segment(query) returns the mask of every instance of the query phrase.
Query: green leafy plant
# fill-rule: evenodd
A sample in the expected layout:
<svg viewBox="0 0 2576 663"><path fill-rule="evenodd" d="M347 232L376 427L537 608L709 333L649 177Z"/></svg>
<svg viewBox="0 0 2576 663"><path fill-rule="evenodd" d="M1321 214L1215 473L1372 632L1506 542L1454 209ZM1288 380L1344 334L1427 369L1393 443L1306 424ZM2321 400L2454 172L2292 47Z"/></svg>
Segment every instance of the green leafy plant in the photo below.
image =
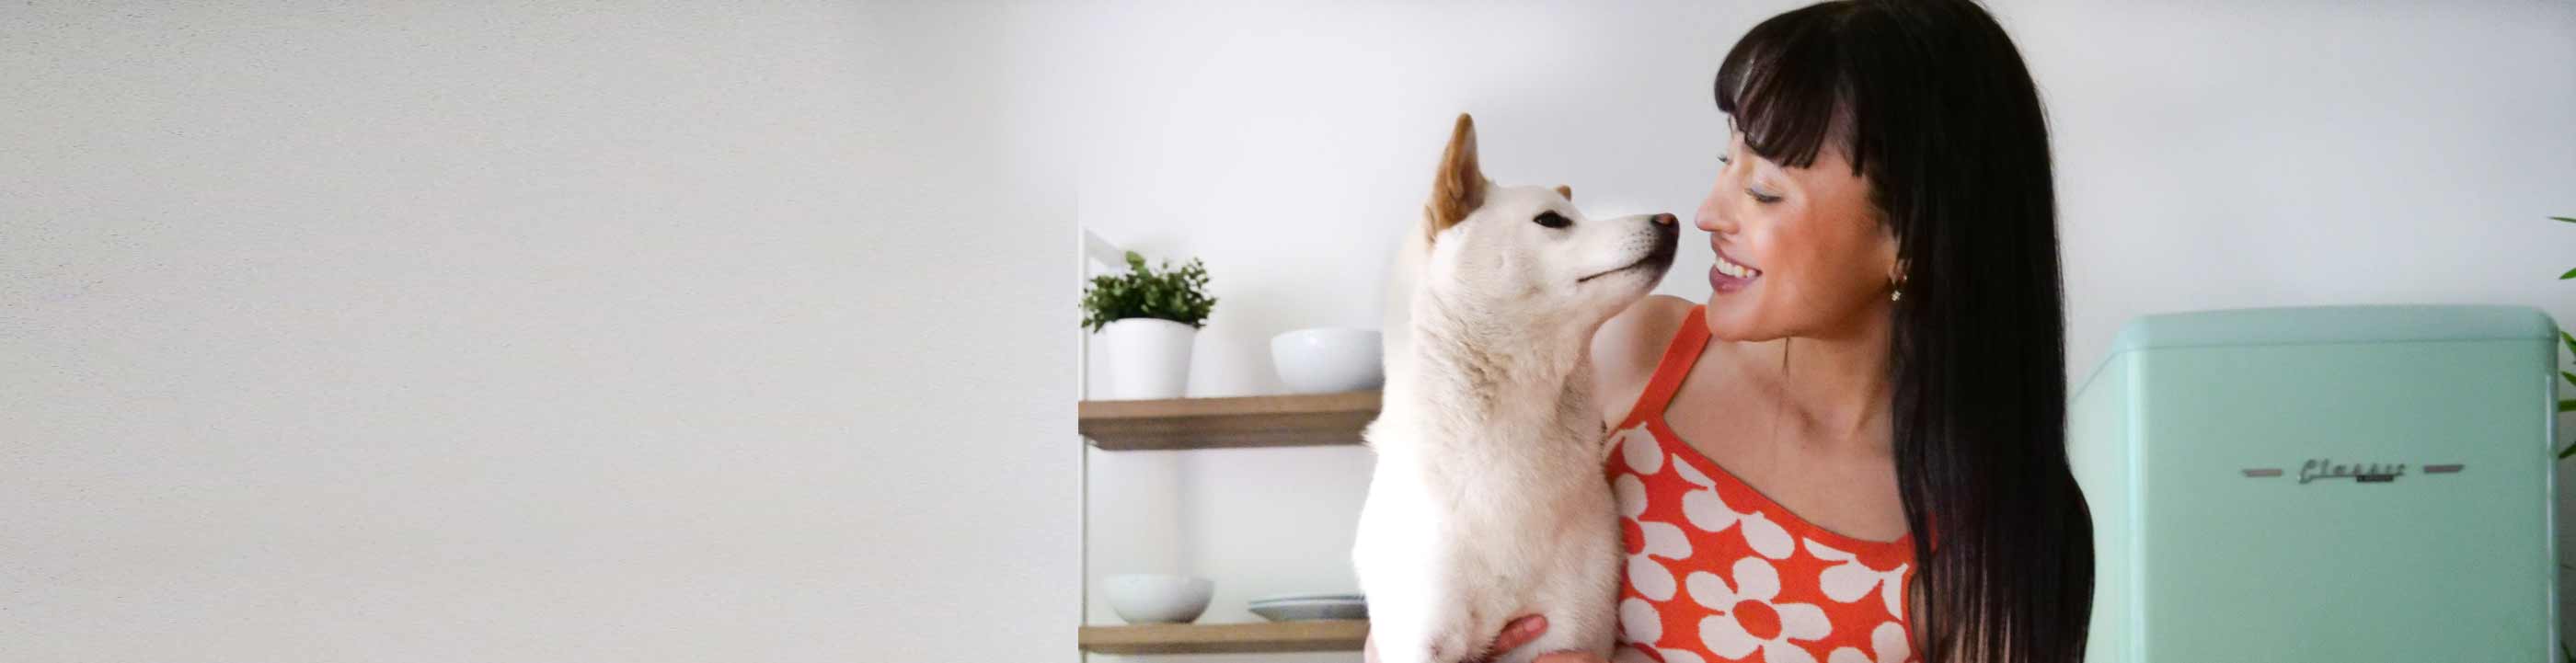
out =
<svg viewBox="0 0 2576 663"><path fill-rule="evenodd" d="M1208 275L1201 261L1195 259L1175 269L1168 259L1157 269L1149 268L1140 254L1129 250L1124 256L1130 269L1127 273L1095 276L1085 288L1082 304L1085 313L1082 324L1094 333L1114 320L1137 318L1163 319L1190 325L1194 328L1203 327L1217 299L1206 295Z"/></svg>
<svg viewBox="0 0 2576 663"><path fill-rule="evenodd" d="M2562 663L2576 663L2576 649L2572 649L2563 640L2560 644ZM2576 337L2563 328L2560 331L2561 338L2571 355L2576 355ZM2557 405L2557 412L2562 414L2576 410L2576 399L2561 399ZM2576 444L2571 444L2556 455L2560 459L2565 459L2576 455ZM2576 385L2576 372L2561 370L2561 376L2572 385ZM2562 281L2576 279L2576 268L2572 268L2557 278ZM2550 218L2561 222L2576 223L2576 217L2555 216ZM2562 562L2561 566L2562 570L2574 568Z"/></svg>
<svg viewBox="0 0 2576 663"><path fill-rule="evenodd" d="M2571 355L2576 355L2576 335L2561 328L2561 337ZM2561 399L2557 405L2557 412L2562 413L2576 411L2576 399ZM2576 444L2571 444L2556 455L2562 460L2576 455ZM2576 386L2576 372L2561 370L2561 376L2572 386ZM2576 268L2571 268L2560 276L2559 280L2576 280ZM2576 217L2550 217L2557 221L2576 224ZM2576 663L2576 657L2571 657L2569 663Z"/></svg>

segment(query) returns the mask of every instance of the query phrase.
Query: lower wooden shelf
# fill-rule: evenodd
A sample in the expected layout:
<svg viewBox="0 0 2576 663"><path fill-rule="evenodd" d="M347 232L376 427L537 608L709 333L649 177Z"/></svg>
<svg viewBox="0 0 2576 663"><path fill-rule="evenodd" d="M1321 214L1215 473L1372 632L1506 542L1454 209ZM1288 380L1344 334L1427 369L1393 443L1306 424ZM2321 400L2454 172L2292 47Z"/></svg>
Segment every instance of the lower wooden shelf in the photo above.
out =
<svg viewBox="0 0 2576 663"><path fill-rule="evenodd" d="M1369 628L1365 620L1317 620L1263 623L1215 624L1160 624L1082 627L1077 638L1082 651L1107 654L1183 654L1360 651Z"/></svg>

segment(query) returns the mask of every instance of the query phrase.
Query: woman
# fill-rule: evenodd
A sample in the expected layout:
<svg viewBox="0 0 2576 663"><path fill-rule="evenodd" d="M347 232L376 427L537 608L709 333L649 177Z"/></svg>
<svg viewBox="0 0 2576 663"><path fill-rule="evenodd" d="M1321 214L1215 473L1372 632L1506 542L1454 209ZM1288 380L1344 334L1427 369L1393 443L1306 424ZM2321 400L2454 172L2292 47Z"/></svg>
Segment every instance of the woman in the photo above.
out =
<svg viewBox="0 0 2576 663"><path fill-rule="evenodd" d="M1705 305L1663 296L1644 301L1604 326L1593 342L1604 420L1620 441L1606 471L1620 496L1630 557L1621 600L1621 661L2051 662L2080 660L2090 607L2093 563L2089 517L2065 457L2062 307L2048 136L2034 85L2011 40L1984 10L1966 1L1848 0L1794 10L1756 26L1728 54L1716 78L1716 103L1733 125L1721 172L1695 216L1717 256ZM1491 651L1506 651L1545 630L1535 616L1509 625Z"/></svg>

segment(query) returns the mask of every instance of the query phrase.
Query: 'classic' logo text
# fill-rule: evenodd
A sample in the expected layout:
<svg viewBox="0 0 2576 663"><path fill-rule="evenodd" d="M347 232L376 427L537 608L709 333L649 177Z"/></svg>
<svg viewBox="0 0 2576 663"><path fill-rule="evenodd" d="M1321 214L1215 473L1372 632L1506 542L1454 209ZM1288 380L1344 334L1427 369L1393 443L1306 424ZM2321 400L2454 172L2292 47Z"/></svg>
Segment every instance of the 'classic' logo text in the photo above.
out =
<svg viewBox="0 0 2576 663"><path fill-rule="evenodd" d="M2405 474L2407 466L2403 464L2337 464L2325 457L2306 461L2299 471L2299 484L2306 484L2316 480L2331 479L2352 479L2360 483L2390 482Z"/></svg>

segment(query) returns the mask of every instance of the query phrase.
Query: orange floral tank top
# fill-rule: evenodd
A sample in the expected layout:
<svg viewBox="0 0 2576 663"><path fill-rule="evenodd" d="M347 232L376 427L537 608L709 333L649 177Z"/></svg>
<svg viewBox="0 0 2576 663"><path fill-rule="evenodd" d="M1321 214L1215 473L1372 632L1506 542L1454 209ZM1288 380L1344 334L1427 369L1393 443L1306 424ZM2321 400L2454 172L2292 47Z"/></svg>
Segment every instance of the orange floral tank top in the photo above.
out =
<svg viewBox="0 0 2576 663"><path fill-rule="evenodd" d="M1709 339L1702 309L1695 307L1670 345L1642 397L1614 435L1616 443L1605 466L1621 512L1626 561L1618 608L1621 633L1615 663L1713 663L1719 661L1756 661L1766 663L1904 663L1918 659L1911 645L1908 591L1914 566L1910 536L1886 543L1854 539L1816 527L1762 495L1679 439L1662 414Z"/></svg>

